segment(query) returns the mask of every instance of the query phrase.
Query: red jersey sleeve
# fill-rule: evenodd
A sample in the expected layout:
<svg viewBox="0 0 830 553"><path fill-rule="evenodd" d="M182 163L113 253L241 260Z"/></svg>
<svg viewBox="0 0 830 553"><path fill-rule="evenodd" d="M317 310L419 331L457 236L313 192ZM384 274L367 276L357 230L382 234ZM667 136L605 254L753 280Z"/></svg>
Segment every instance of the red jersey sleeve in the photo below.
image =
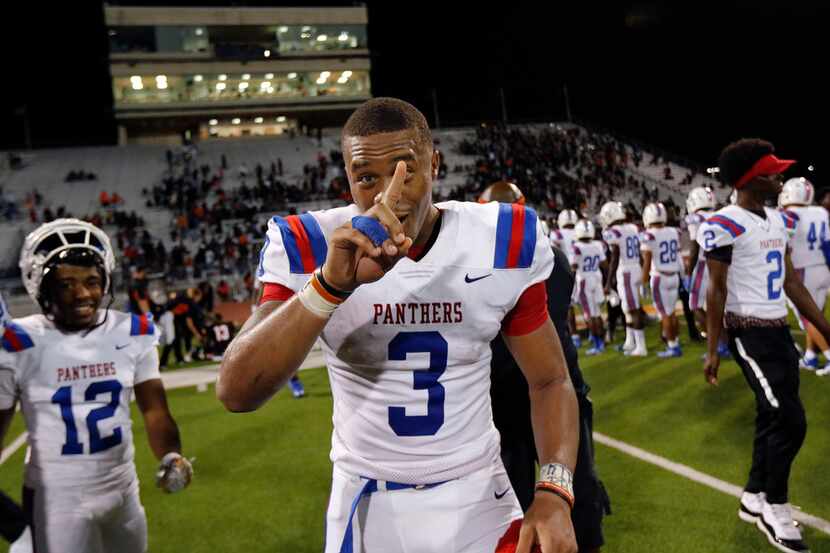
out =
<svg viewBox="0 0 830 553"><path fill-rule="evenodd" d="M544 282L538 282L525 290L512 310L506 315L502 322L502 332L509 336L519 336L529 334L540 327L548 317L547 302L547 292Z"/></svg>
<svg viewBox="0 0 830 553"><path fill-rule="evenodd" d="M271 301L286 301L294 295L294 291L278 283L264 283L263 293L259 301L258 305L261 305L266 302Z"/></svg>

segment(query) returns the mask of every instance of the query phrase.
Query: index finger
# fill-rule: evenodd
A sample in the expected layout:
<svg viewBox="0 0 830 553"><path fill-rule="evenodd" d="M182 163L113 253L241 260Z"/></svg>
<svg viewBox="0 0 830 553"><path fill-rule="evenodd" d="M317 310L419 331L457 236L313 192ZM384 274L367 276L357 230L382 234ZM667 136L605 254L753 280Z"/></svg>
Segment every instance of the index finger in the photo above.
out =
<svg viewBox="0 0 830 553"><path fill-rule="evenodd" d="M383 192L381 198L380 202L391 210L395 208L402 195L402 188L406 175L407 168L405 161L398 161L391 182Z"/></svg>

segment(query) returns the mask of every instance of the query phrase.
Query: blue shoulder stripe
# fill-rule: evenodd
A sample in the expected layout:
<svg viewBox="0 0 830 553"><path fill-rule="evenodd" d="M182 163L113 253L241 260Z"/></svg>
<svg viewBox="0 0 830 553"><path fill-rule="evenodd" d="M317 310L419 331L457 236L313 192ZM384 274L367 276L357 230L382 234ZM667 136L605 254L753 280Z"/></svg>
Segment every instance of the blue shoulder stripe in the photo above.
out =
<svg viewBox="0 0 830 553"><path fill-rule="evenodd" d="M496 241L494 259L494 268L526 268L531 266L534 255L536 243L536 230L537 216L533 209L517 204L499 204L499 210L496 233Z"/></svg>
<svg viewBox="0 0 830 553"><path fill-rule="evenodd" d="M6 324L2 337L2 346L6 351L13 352L19 352L34 346L32 339L22 327L16 323L9 321Z"/></svg>
<svg viewBox="0 0 830 553"><path fill-rule="evenodd" d="M151 335L154 333L154 325L152 321L152 315L148 313L146 314L131 314L131 325L130 336Z"/></svg>
<svg viewBox="0 0 830 553"><path fill-rule="evenodd" d="M291 273L300 274L309 274L324 263L327 252L326 240L318 223L311 214L306 213L299 216L293 215L283 218L276 215L273 219L280 229L284 247L289 260L289 268Z"/></svg>

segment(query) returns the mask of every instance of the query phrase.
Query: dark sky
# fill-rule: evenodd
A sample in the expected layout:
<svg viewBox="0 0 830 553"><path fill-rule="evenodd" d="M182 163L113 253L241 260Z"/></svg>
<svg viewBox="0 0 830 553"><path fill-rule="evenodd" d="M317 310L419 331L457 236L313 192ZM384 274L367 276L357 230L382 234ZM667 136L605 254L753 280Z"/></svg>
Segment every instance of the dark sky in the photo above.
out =
<svg viewBox="0 0 830 553"><path fill-rule="evenodd" d="M562 120L565 114L562 87L567 84L573 116L705 163L713 163L721 147L740 136L760 136L774 141L780 154L814 162L820 172L828 160L824 131L830 121L825 81L828 76L827 13L812 2L620 2L611 4L580 0L561 2L507 1L498 6L483 2L405 2L382 0L369 3L369 39L373 54L373 94L398 96L414 102L432 120L431 90L436 89L442 125L500 118L499 88L503 88L510 120ZM101 4L86 0L50 4L30 3L22 8L20 34L3 38L4 66L8 67L0 110L0 148L23 146L21 105L27 105L35 147L114 143L115 137L107 61L107 41ZM151 2L135 0L124 5L226 5L230 2ZM280 5L274 2L246 1L234 5ZM319 5L323 2L294 2L282 5ZM71 87L62 94L54 94L55 86ZM349 5L353 3L327 1L325 5Z"/></svg>

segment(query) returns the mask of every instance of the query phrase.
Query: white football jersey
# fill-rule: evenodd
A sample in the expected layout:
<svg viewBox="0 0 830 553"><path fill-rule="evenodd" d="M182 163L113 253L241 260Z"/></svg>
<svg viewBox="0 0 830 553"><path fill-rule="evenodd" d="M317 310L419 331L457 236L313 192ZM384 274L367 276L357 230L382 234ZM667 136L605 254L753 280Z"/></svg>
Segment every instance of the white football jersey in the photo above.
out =
<svg viewBox="0 0 830 553"><path fill-rule="evenodd" d="M641 247L643 251L649 251L652 253L651 262L651 271L666 273L676 273L682 270L682 260L679 251L679 231L675 227L661 227L649 228L642 233Z"/></svg>
<svg viewBox="0 0 830 553"><path fill-rule="evenodd" d="M578 281L585 280L601 280L602 275L600 267L600 263L606 259L605 249L602 243L596 239L589 242L577 241L573 245L574 255L571 265L576 265L576 276Z"/></svg>
<svg viewBox="0 0 830 553"><path fill-rule="evenodd" d="M492 463L499 454L499 436L493 424L489 393L491 352L489 343L500 331L502 320L529 286L547 279L553 266L553 253L533 210L517 205L450 201L437 205L442 210L441 227L434 244L418 262L404 257L380 281L360 286L334 313L320 336L328 367L334 404L331 460L347 473L382 480L412 484L427 484L454 479ZM356 205L270 220L258 278L299 291L313 270L324 262L330 233L359 213Z"/></svg>
<svg viewBox="0 0 830 553"><path fill-rule="evenodd" d="M712 212L702 210L695 213L688 214L685 218L686 227L690 241L696 241L697 233L701 225L705 222L707 218L711 216ZM702 248L699 248L698 259L704 259L704 252Z"/></svg>
<svg viewBox="0 0 830 553"><path fill-rule="evenodd" d="M603 240L610 246L618 246L620 253L619 266L628 266L635 265L639 266L640 260L639 230L636 225L629 223L620 223L610 227L603 232Z"/></svg>
<svg viewBox="0 0 830 553"><path fill-rule="evenodd" d="M8 409L19 399L29 438L30 454L25 469L24 482L31 487L40 485L75 486L93 482L97 484L122 483L135 477L133 440L131 428L130 403L133 386L159 377L156 328L148 317L124 313L109 309L103 324L89 332L64 333L42 314L17 319L6 327L0 351L0 409ZM102 309L98 320L106 315Z"/></svg>
<svg viewBox="0 0 830 553"><path fill-rule="evenodd" d="M828 218L828 212L821 206L791 206L783 211L795 222L795 229L789 244L791 252L791 258L794 268L802 268L826 264L822 244L827 241L830 228L830 222Z"/></svg>
<svg viewBox="0 0 830 553"><path fill-rule="evenodd" d="M730 205L719 210L700 226L697 237L700 247L708 252L720 247L732 246L732 258L727 277L727 292L726 311L742 316L764 319L776 319L786 317L787 311L783 285L785 273L785 254L790 232L794 227L794 221L784 214L773 209L765 208L766 219L736 205Z"/></svg>
<svg viewBox="0 0 830 553"><path fill-rule="evenodd" d="M573 246L576 240L575 237L575 230L572 228L564 228L560 229L555 229L550 232L550 241L551 245L561 249L566 255L571 262L573 258Z"/></svg>

